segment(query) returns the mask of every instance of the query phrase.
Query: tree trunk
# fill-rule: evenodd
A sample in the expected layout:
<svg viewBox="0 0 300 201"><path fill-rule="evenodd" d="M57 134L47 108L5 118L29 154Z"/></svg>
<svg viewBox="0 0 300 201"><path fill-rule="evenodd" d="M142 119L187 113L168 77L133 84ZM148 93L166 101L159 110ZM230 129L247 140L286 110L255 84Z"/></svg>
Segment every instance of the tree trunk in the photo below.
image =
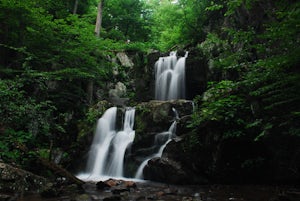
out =
<svg viewBox="0 0 300 201"><path fill-rule="evenodd" d="M100 31L102 23L102 16L103 8L104 0L99 0L98 6L98 10L96 22L95 31L96 36L99 37L100 35Z"/></svg>
<svg viewBox="0 0 300 201"><path fill-rule="evenodd" d="M63 168L56 164L52 162L39 157L38 159L41 165L49 170L50 170L56 175L58 175L66 178L70 181L75 184L80 185L84 184L85 182L79 179L69 172Z"/></svg>
<svg viewBox="0 0 300 201"><path fill-rule="evenodd" d="M73 11L73 14L77 14L78 6L79 0L75 0Z"/></svg>
<svg viewBox="0 0 300 201"><path fill-rule="evenodd" d="M93 95L94 81L93 80L89 80L87 86L87 100L88 104L91 104L93 99Z"/></svg>

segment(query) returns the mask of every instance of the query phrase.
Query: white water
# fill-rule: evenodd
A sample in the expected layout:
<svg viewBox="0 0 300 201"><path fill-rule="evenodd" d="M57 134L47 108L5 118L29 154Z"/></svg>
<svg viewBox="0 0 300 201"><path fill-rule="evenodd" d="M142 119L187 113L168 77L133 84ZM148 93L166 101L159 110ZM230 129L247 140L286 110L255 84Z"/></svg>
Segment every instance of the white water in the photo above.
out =
<svg viewBox="0 0 300 201"><path fill-rule="evenodd" d="M108 176L117 177L123 177L123 169L124 157L127 147L133 142L135 135L135 131L133 130L134 122L135 108L127 108L125 113L124 124L123 130L117 132L115 126L116 124L117 108L113 107L108 109L98 121L96 131L91 148L89 154L86 173L78 175L79 178L86 180L93 180L96 178L104 178Z"/></svg>
<svg viewBox="0 0 300 201"><path fill-rule="evenodd" d="M170 56L164 57L160 57L158 61L155 64L155 100L159 100L185 99L185 65L186 57L188 56L188 52L184 57L177 59L176 52L172 52L171 51Z"/></svg>
<svg viewBox="0 0 300 201"><path fill-rule="evenodd" d="M158 133L155 137L155 141L154 144L158 146L161 146L158 151L158 152L148 157L142 162L137 171L135 177L137 179L143 179L143 170L144 168L147 164L150 159L157 157L161 157L164 149L168 143L172 140L172 137L174 137L176 132L176 121L174 121L171 125L167 132Z"/></svg>
<svg viewBox="0 0 300 201"><path fill-rule="evenodd" d="M135 135L135 131L133 130L135 109L131 108L127 108L125 114L123 130L119 131L116 130L116 124L117 108L113 107L106 111L102 117L98 121L96 131L89 154L86 172L76 176L83 180L88 180L97 181L112 177L117 178L124 178L123 173L125 150L130 146L134 139ZM155 66L155 100L160 100L185 99L185 63L188 53L183 57L177 58L176 52L171 52L169 57L160 57ZM155 138L154 146L159 148L157 152L151 155L144 160L139 167L134 178L139 179L143 179L143 170L149 160L155 157L161 157L164 149L175 135L176 131L176 121L179 117L177 112L174 108L175 120L167 131L157 134Z"/></svg>

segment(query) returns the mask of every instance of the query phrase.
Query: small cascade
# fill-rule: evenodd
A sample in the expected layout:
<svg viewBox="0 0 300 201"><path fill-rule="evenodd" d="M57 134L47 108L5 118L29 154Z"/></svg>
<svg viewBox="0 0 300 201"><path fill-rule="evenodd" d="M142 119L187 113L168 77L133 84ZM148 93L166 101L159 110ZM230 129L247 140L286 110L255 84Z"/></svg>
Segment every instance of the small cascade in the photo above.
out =
<svg viewBox="0 0 300 201"><path fill-rule="evenodd" d="M185 56L178 59L177 58L176 52L172 52L171 51L170 56L164 57L160 57L158 61L155 64L155 100L159 100L185 99L185 62L188 55L188 52L186 52Z"/></svg>
<svg viewBox="0 0 300 201"><path fill-rule="evenodd" d="M125 116L123 126L123 130L117 132L115 126L116 124L117 110L116 106L108 109L98 121L96 131L91 148L89 154L86 173L84 174L78 175L79 178L89 180L96 180L102 177L108 176L117 177L123 177L123 169L124 157L127 147L133 142L135 135L135 131L133 130L134 122L135 108L126 108Z"/></svg>
<svg viewBox="0 0 300 201"><path fill-rule="evenodd" d="M92 175L102 175L104 171L105 163L102 161L106 161L107 156L109 151L109 147L113 138L115 137L116 133L115 125L116 123L117 107L113 107L108 109L98 121L95 134L92 145L90 149L87 166L87 172L88 172Z"/></svg>
<svg viewBox="0 0 300 201"><path fill-rule="evenodd" d="M103 172L104 175L107 175L117 177L122 177L123 175L123 167L125 152L128 146L133 142L135 135L135 131L133 130L135 109L133 108L127 108L125 114L125 116L123 130L118 132L114 138L112 142L112 147L113 147L110 160L108 160L108 165L106 171Z"/></svg>
<svg viewBox="0 0 300 201"><path fill-rule="evenodd" d="M176 136L176 121L174 121L166 132L158 133L155 137L154 146L156 146L160 147L157 153L153 154L145 159L141 164L138 169L135 176L136 179L143 179L143 170L144 168L147 164L150 159L157 157L161 157L164 149L169 142ZM175 108L174 111L176 111Z"/></svg>

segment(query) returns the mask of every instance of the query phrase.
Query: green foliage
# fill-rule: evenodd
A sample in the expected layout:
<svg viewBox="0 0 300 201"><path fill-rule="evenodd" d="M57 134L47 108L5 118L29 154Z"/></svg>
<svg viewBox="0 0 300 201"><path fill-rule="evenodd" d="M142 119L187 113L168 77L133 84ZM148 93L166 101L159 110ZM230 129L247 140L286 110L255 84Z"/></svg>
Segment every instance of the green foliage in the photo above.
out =
<svg viewBox="0 0 300 201"><path fill-rule="evenodd" d="M226 13L225 11L224 15L226 17L233 15L239 8L244 7L247 9L251 9L253 4L259 0L256 0L218 0L211 0L209 5L206 8L207 11L219 11L225 8L226 9Z"/></svg>
<svg viewBox="0 0 300 201"><path fill-rule="evenodd" d="M218 69L225 75L229 72L233 71L238 72L238 76L232 81L217 81L217 83L209 86L208 90L200 97L194 100L198 103L190 127L194 128L194 138L199 140L197 129L208 122L215 121L224 129L223 137L233 137L237 138L244 136L255 141L263 141L274 138L277 135L299 136L299 115L297 115L300 108L298 103L300 98L299 90L299 71L297 70L299 63L299 33L298 29L299 9L299 3L294 3L290 5L283 4L279 1L265 11L273 20L262 22L264 26L244 26L236 23L235 17L240 14L241 9L252 11L253 5L259 6L262 1L211 1L206 10L211 12L222 11L227 20L233 20L234 24L229 24L218 28L208 33L204 42L199 43L198 48L202 50L206 56L210 60L209 64L211 69ZM243 15L251 15L248 12Z"/></svg>
<svg viewBox="0 0 300 201"><path fill-rule="evenodd" d="M213 1L210 1L210 5L207 6L205 10L208 11L216 11L221 10L224 6Z"/></svg>
<svg viewBox="0 0 300 201"><path fill-rule="evenodd" d="M39 102L32 97L28 96L29 94L24 90L28 84L28 80L26 79L17 78L14 80L4 80L0 79L0 97L1 101L0 106L0 158L6 162L13 162L26 167L31 157L35 155L35 150L47 146L53 136L53 133L61 133L65 131L63 127L56 122L56 118L54 114L57 110L51 101L41 101Z"/></svg>
<svg viewBox="0 0 300 201"><path fill-rule="evenodd" d="M241 130L245 125L245 121L244 116L249 112L249 108L246 103L244 97L234 94L237 93L237 86L234 82L227 80L220 81L222 82L212 84L202 97L198 97L194 100L197 102L196 109L192 116L192 120L189 127L196 128L202 124L206 122L218 122L224 126L224 132L223 137L224 139L228 138L237 137L244 135L243 130Z"/></svg>
<svg viewBox="0 0 300 201"><path fill-rule="evenodd" d="M6 129L0 136L0 158L4 160L5 161L9 161L13 162L14 161L19 163L22 164L27 160L23 158L24 151L21 148L25 145L29 146L33 146L34 140L34 136L30 133L29 133L22 131L16 131L12 129Z"/></svg>
<svg viewBox="0 0 300 201"><path fill-rule="evenodd" d="M111 0L109 1L105 1L103 15L103 26L106 31L106 37L116 40L119 40L125 42L129 39L131 41L137 42L138 41L147 41L149 38L149 18L147 9L144 1L130 0Z"/></svg>
<svg viewBox="0 0 300 201"><path fill-rule="evenodd" d="M151 28L151 36L155 47L161 50L166 51L171 49L178 45L184 45L192 43L196 41L202 40L204 37L203 27L202 26L206 19L205 10L208 1L190 0L192 1L181 0L176 3L172 3L171 1L162 1L156 4L152 4L152 11L153 24Z"/></svg>

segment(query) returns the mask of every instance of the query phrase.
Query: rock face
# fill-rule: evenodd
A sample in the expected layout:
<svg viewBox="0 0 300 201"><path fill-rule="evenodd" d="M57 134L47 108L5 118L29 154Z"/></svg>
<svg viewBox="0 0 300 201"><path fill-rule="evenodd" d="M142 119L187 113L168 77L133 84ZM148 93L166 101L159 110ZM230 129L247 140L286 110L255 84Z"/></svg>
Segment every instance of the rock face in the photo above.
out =
<svg viewBox="0 0 300 201"><path fill-rule="evenodd" d="M182 167L180 163L173 160L168 159L168 158L163 157L161 158L154 158L148 161L148 163L145 167L143 171L144 177L144 179L162 182L176 184L182 184L189 183L190 181L190 176Z"/></svg>
<svg viewBox="0 0 300 201"><path fill-rule="evenodd" d="M207 86L207 82L209 75L208 62L207 60L201 51L194 49L193 49L189 51L189 55L186 60L186 99L192 100L196 95L200 95L201 94L205 91Z"/></svg>
<svg viewBox="0 0 300 201"><path fill-rule="evenodd" d="M118 52L116 55L118 59L122 66L129 67L133 67L134 65L134 64L130 58L129 58L125 52Z"/></svg>
<svg viewBox="0 0 300 201"><path fill-rule="evenodd" d="M184 136L185 128L189 118L193 111L193 102L186 100L173 100L171 101L152 101L139 104L136 107L135 126L136 124L136 135L131 151L133 161L138 160L136 164L140 164L139 158L144 158L153 154L153 150L157 148L153 144L156 134L167 131L172 123L172 122L177 121L180 128L176 134L181 136L169 143L176 143L176 141L180 141L180 138ZM144 169L144 178L155 181L180 184L187 183L192 183L190 178L191 172L187 170L181 162L168 157L164 157L160 158L154 158L150 160Z"/></svg>
<svg viewBox="0 0 300 201"><path fill-rule="evenodd" d="M0 195L5 195L9 197L19 196L25 193L36 193L41 192L47 183L47 181L45 178L35 175L34 174L24 170L17 168L14 167L10 165L0 162Z"/></svg>
<svg viewBox="0 0 300 201"><path fill-rule="evenodd" d="M153 101L141 103L136 106L136 114L135 121L136 129L135 127L136 132L136 136L135 143L138 144L141 139L152 133L167 131L173 121L177 118L180 118L176 120L179 121L187 116L192 114L193 110L193 102L186 100L174 100L170 101Z"/></svg>
<svg viewBox="0 0 300 201"><path fill-rule="evenodd" d="M139 55L141 56L137 57L138 61L135 62L140 64L135 66L134 68L133 77L135 89L136 97L136 101L140 102L152 100L154 97L154 88L155 90L154 84L155 80L154 75L154 65L157 59L159 58L160 54L159 52L153 52L145 56L143 55Z"/></svg>
<svg viewBox="0 0 300 201"><path fill-rule="evenodd" d="M200 161L209 161L209 156L203 156L191 155L184 151L184 147L186 142L186 137L182 136L179 140L175 139L168 143L164 150L161 158L154 158L148 161L148 162L144 169L143 173L145 179L167 183L174 184L204 184L208 183L207 175L205 173L205 169L197 169L200 167L198 163Z"/></svg>

